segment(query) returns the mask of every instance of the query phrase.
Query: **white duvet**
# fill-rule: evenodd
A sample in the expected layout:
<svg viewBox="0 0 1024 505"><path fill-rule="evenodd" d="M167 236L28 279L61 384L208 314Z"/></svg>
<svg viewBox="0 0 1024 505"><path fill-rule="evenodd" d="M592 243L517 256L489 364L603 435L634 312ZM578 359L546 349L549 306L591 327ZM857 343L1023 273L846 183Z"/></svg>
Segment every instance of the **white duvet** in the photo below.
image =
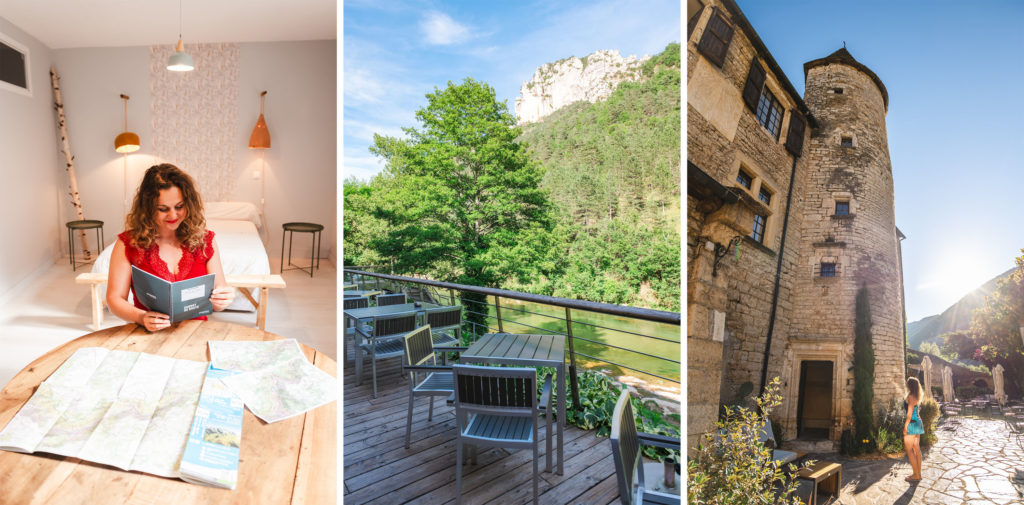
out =
<svg viewBox="0 0 1024 505"><path fill-rule="evenodd" d="M214 231L225 275L267 275L271 273L268 255L255 224L248 220L207 219L207 228ZM108 273L110 261L113 243L102 251L92 268L92 272ZM235 300L227 309L253 311L255 307L241 294L236 292ZM259 301L258 290L252 290L254 297ZM104 298L106 286L102 285L103 293Z"/></svg>

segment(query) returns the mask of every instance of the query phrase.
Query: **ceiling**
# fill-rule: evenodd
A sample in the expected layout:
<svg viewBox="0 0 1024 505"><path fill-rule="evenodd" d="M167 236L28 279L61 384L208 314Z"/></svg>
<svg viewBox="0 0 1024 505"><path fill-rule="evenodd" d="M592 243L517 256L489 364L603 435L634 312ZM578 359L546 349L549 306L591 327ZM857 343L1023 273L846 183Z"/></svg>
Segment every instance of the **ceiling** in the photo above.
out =
<svg viewBox="0 0 1024 505"><path fill-rule="evenodd" d="M52 49L94 47L144 46L175 43L179 33L179 4L177 0L0 0L0 16L31 35ZM181 0L181 34L186 44L202 42L249 42L299 40L333 40L337 38L337 1L330 0Z"/></svg>

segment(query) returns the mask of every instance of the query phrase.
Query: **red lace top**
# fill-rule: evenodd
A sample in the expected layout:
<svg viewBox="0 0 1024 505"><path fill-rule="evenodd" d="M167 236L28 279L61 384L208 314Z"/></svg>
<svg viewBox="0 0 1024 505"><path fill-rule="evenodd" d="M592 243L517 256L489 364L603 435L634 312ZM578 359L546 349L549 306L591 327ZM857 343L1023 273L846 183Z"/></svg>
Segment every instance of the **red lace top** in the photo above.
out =
<svg viewBox="0 0 1024 505"><path fill-rule="evenodd" d="M195 250L188 250L183 244L181 258L178 264L177 275L172 274L167 264L159 255L159 245L153 244L149 249L142 249L131 245L131 235L129 231L122 232L117 236L125 244L125 253L130 264L151 274L171 282L198 277L207 274L207 262L214 255L213 243L214 231L207 230L204 240L204 246ZM149 310L139 300L133 288L132 292L135 307L145 310ZM207 316L202 316L195 319L207 320Z"/></svg>

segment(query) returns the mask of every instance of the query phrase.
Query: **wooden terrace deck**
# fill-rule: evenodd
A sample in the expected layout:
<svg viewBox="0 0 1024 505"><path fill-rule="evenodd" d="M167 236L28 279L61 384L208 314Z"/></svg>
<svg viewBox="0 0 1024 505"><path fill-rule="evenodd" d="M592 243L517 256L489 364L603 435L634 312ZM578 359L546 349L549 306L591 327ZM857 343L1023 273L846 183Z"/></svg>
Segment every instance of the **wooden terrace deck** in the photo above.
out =
<svg viewBox="0 0 1024 505"><path fill-rule="evenodd" d="M404 448L404 441L408 400L408 385L400 374L400 358L378 361L379 398L373 399L369 364L367 360L362 386L355 386L354 365L347 361L343 363L344 477L344 501L347 505L370 504L455 504L455 428L454 408L447 406L442 398L436 398L433 421L427 422L427 398L418 398L414 410L410 450ZM544 464L541 459L540 503L603 505L620 503L609 439L568 425L566 429L564 476L543 472ZM532 450L509 451L500 449L488 449L478 452L478 465L463 464L463 504L527 504L532 502ZM543 459L544 444L542 439L540 452Z"/></svg>

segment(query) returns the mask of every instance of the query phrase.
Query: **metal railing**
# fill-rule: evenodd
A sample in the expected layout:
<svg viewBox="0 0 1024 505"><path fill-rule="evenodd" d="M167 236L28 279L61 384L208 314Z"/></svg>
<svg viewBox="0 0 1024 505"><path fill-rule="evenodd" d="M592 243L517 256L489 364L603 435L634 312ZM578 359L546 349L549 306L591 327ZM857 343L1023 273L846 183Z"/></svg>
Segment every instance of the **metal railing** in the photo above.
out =
<svg viewBox="0 0 1024 505"><path fill-rule="evenodd" d="M654 372L580 352L575 349L575 342L580 341L678 365L680 360L640 351L574 335L573 326L580 325L634 336L653 341L675 344L677 351L672 355L678 359L680 341L621 329L608 327L573 319L572 310L582 311L679 326L682 318L679 313L540 295L494 288L481 287L410 277L393 275L344 267L342 276L346 282L354 282L361 287L371 286L375 289L386 289L392 291L409 291L404 286L413 285L421 292L428 291L433 300L440 302L446 300L449 305L457 304L457 292L476 293L493 299L493 303L463 299L464 313L476 316L483 324L471 320L466 322L471 326L470 334L475 338L492 331L505 332L506 325L511 324L542 331L549 334L559 334L568 337L569 359L569 375L574 405L579 405L576 365L577 354L595 362L604 363L643 374L680 385L680 380L664 376ZM527 314L564 322L566 332L535 326L503 316L502 311L511 311L521 314ZM501 304L501 299L510 299L563 308L566 316L560 317ZM494 307L494 316L490 312L486 307Z"/></svg>

